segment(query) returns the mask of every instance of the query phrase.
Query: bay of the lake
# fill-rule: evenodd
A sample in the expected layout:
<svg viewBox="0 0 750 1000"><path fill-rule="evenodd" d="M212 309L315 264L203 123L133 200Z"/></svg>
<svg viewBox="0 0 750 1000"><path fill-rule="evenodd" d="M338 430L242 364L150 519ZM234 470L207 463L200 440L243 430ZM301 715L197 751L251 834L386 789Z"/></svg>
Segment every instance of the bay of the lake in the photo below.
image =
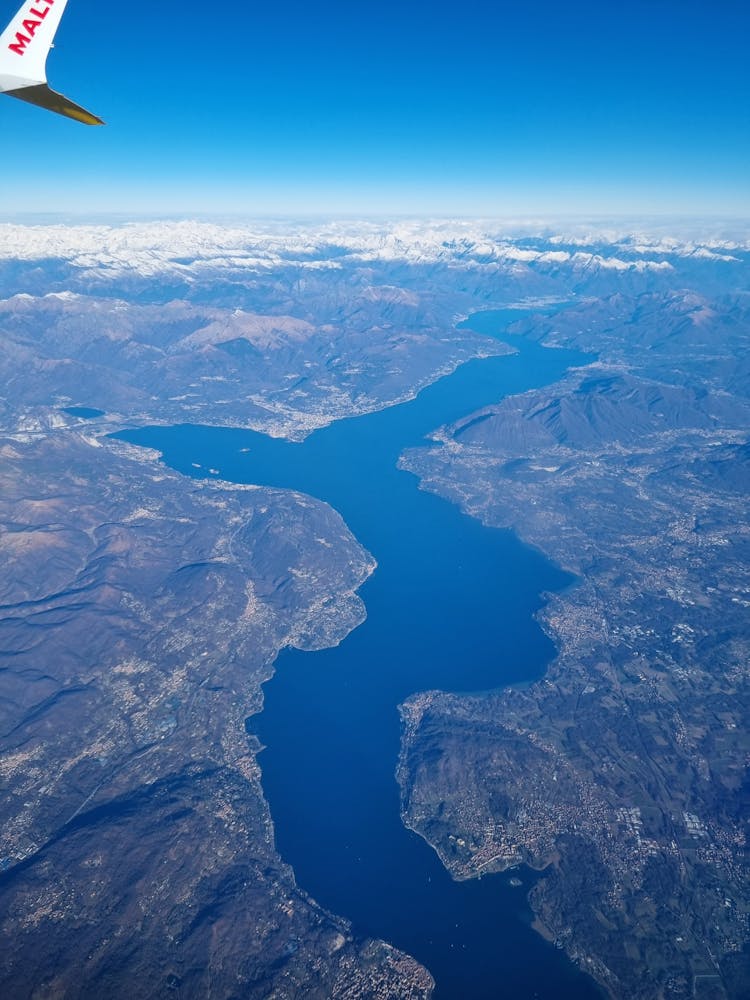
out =
<svg viewBox="0 0 750 1000"><path fill-rule="evenodd" d="M341 420L296 444L247 431L185 425L128 431L118 437L159 450L170 467L199 478L211 467L226 481L292 488L326 501L339 511L357 538L377 558L377 569L359 592L367 608L367 621L335 648L313 653L286 652L277 659L275 677L264 687L265 709L247 723L265 746L260 761L280 854L293 866L298 883L324 907L351 920L355 935L380 937L418 958L436 978L436 1000L589 1000L601 994L560 952L533 932L526 895L538 875L526 869L459 883L452 880L431 848L402 824L395 775L400 742L399 704L415 692L436 689L459 692L488 690L541 677L555 650L535 619L545 594L570 584L570 577L507 531L489 529L437 496L420 490L416 479L396 466L405 448L430 445L424 435L507 395L553 383L569 368L591 360L580 353L550 349L503 334L506 325L524 314L514 310L477 314L465 325L511 344L519 353L471 361L422 391L416 399L364 416ZM510 885L510 874L523 885Z"/></svg>

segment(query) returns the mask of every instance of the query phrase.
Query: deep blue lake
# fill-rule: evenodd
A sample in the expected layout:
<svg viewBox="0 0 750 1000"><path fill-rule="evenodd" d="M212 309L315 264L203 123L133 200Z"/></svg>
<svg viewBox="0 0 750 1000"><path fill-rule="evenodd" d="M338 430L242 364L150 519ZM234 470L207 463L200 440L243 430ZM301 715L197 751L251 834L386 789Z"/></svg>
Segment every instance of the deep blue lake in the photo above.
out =
<svg viewBox="0 0 750 1000"><path fill-rule="evenodd" d="M423 445L427 433L500 398L557 381L568 368L590 360L579 353L549 349L503 334L505 327L524 313L508 310L477 314L465 326L512 344L519 354L470 362L421 392L415 400L366 416L342 420L296 444L245 431L189 426L141 429L118 436L160 450L168 466L199 479L211 467L227 481L293 488L326 501L340 512L357 538L377 558L378 568L359 593L367 606L367 621L336 648L314 653L286 652L278 658L275 677L265 686L265 710L247 722L266 747L260 760L281 856L294 867L298 883L325 907L350 919L356 935L381 937L418 958L436 977L436 1000L526 1000L593 1000L600 992L555 949L532 931L526 893L538 875L526 869L511 873L523 880L523 888L510 887L508 873L457 884L450 878L431 847L402 825L395 776L401 734L397 706L413 693L426 690L479 691L540 677L555 650L534 619L545 593L568 585L570 578L507 531L489 529L440 498L419 490L416 478L395 467L404 448Z"/></svg>

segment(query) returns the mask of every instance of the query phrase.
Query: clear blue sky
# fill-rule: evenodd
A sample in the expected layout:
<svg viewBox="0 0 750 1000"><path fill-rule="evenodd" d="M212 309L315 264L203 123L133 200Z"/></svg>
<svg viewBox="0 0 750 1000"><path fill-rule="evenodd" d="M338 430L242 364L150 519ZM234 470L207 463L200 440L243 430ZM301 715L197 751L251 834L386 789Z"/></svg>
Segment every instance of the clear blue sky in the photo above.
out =
<svg viewBox="0 0 750 1000"><path fill-rule="evenodd" d="M601 0L434 3L427 0L234 2L127 0L70 0L48 66L50 84L108 120L104 129L88 128L6 98L0 98L3 141L1 211L201 212L466 214L696 212L750 215L750 6L743 0ZM3 26L18 7L18 0L1 0Z"/></svg>

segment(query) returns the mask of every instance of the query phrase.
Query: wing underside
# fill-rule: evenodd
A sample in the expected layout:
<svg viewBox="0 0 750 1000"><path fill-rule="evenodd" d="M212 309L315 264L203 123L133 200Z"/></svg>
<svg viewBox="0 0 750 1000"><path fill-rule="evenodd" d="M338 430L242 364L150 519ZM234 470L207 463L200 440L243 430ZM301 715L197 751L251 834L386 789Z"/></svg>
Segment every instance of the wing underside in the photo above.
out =
<svg viewBox="0 0 750 1000"><path fill-rule="evenodd" d="M52 111L88 125L103 125L104 121L59 93L51 89L48 84L44 83L5 91L7 95Z"/></svg>

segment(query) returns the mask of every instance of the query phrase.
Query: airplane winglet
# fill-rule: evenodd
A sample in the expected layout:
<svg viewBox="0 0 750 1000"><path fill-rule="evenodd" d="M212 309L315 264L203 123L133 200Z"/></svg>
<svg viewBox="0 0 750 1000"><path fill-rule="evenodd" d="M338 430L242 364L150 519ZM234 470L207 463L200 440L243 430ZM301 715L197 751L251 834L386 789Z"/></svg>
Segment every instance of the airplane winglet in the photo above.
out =
<svg viewBox="0 0 750 1000"><path fill-rule="evenodd" d="M104 121L50 88L47 83L46 68L47 57L68 0L27 0L0 36L0 91L24 101L47 109L61 115L89 125L103 125Z"/></svg>
<svg viewBox="0 0 750 1000"><path fill-rule="evenodd" d="M93 114L52 89L46 83L5 91L7 95L38 106L88 125L105 125L104 121Z"/></svg>

